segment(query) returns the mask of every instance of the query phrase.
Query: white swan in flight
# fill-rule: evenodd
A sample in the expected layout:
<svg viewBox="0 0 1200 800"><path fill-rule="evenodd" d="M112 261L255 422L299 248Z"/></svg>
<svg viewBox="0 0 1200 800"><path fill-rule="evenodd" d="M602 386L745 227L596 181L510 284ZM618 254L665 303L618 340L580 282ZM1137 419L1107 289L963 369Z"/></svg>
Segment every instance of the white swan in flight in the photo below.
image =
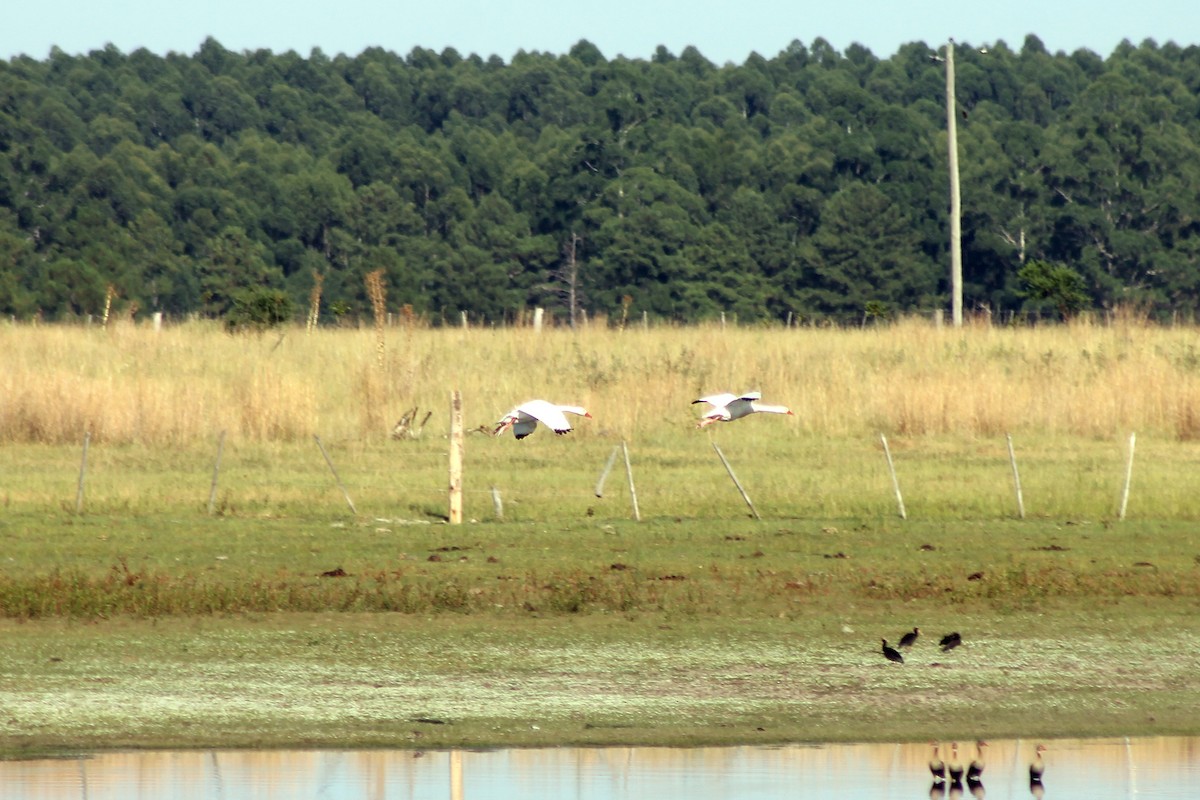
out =
<svg viewBox="0 0 1200 800"><path fill-rule="evenodd" d="M787 406L763 404L759 401L762 393L755 391L737 395L726 393L707 396L694 400L692 404L706 403L712 408L701 417L698 427L702 428L717 422L729 422L756 413L770 413L795 415Z"/></svg>
<svg viewBox="0 0 1200 800"><path fill-rule="evenodd" d="M535 399L518 405L501 418L493 432L493 436L500 436L507 430L511 429L516 439L522 439L529 435L536 429L538 422L544 423L560 436L569 432L573 429L564 412L591 419L591 414L583 407L571 405L558 405L545 400Z"/></svg>

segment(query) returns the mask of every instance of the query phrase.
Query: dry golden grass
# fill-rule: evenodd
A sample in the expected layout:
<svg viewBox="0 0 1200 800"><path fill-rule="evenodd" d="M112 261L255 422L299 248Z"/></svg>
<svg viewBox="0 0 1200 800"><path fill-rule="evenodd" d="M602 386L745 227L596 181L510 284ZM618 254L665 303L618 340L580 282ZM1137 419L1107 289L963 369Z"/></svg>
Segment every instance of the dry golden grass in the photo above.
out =
<svg viewBox="0 0 1200 800"><path fill-rule="evenodd" d="M211 440L221 429L245 441L293 441L316 433L343 439L382 438L403 411L415 405L441 413L451 389L462 390L470 426L492 421L514 403L535 396L588 405L597 419L587 430L645 442L685 428L696 412L687 405L701 393L759 388L767 401L791 405L798 415L795 433L836 437L871 435L991 437L1005 432L1106 439L1134 430L1186 442L1200 436L1200 332L1192 328L1163 328L1130 323L1102 326L1085 322L1062 327L938 329L918 320L858 330L697 327L614 330L597 326L580 330L387 328L381 365L378 330L319 329L307 335L301 327L259 336L230 336L213 324L190 324L161 330L121 321L102 328L8 325L0 329L6 368L0 376L0 441L55 444L77 442L90 430L94 441L176 446Z"/></svg>

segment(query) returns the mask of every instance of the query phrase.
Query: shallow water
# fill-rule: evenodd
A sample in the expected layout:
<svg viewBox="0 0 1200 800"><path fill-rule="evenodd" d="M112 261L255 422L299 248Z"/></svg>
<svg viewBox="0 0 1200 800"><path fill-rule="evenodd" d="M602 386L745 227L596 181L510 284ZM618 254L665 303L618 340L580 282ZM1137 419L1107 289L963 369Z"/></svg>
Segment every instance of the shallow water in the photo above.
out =
<svg viewBox="0 0 1200 800"><path fill-rule="evenodd" d="M568 748L482 751L179 751L107 753L70 759L0 762L0 798L18 800L173 798L204 800L244 800L270 798L505 800L632 800L636 798L706 800L826 797L842 800L939 797L928 772L929 745L855 745L694 748ZM1063 798L1169 800L1200 798L1200 737L1047 741L1044 799ZM1036 741L991 741L981 787L962 786L962 795L1007 800L1032 797L1027 771ZM959 748L964 764L974 755L974 743ZM952 786L943 788L946 800L958 794Z"/></svg>

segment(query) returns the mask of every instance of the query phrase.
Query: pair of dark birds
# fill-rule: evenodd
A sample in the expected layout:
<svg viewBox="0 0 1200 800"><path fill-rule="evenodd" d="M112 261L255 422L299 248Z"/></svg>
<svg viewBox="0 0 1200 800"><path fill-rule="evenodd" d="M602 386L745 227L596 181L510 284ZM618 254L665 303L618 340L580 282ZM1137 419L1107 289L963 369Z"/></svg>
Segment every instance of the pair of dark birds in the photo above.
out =
<svg viewBox="0 0 1200 800"><path fill-rule="evenodd" d="M962 644L961 635L957 632L953 632L942 637L939 642L942 652L947 652ZM903 656L899 650L890 646L886 639L882 639L882 652L888 660L897 663L903 663ZM920 635L919 627L914 627L911 631L904 634L897 645L901 648L909 648L915 644Z"/></svg>

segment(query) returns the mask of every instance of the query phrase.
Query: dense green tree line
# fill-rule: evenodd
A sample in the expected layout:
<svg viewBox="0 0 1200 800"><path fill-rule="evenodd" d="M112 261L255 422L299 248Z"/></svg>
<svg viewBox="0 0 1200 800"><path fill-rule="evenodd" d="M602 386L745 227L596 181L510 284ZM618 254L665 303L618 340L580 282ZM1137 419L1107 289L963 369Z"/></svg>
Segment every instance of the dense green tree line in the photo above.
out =
<svg viewBox="0 0 1200 800"><path fill-rule="evenodd" d="M851 319L948 305L948 211L944 69L925 43L907 44L885 61L858 45L839 53L822 39L737 65L714 66L692 47L677 55L661 48L648 59L608 58L584 40L565 54L519 53L510 61L417 49L405 56L370 48L357 56L229 51L210 38L192 55L107 50L0 61L0 312L52 318L100 312L110 291L140 313L227 315L246 291L271 290L303 309L320 275L324 315L371 313L362 276L382 268L390 306L437 318L501 320L537 304L564 318L578 312L695 320L728 311L743 319ZM1124 43L1105 59L1089 51L1051 54L1031 35L1019 49L956 47L966 306L1008 311L1056 301L1021 284L1030 263L1068 272L1077 302L1094 308L1131 304L1158 314L1195 313L1200 302L1200 47Z"/></svg>

